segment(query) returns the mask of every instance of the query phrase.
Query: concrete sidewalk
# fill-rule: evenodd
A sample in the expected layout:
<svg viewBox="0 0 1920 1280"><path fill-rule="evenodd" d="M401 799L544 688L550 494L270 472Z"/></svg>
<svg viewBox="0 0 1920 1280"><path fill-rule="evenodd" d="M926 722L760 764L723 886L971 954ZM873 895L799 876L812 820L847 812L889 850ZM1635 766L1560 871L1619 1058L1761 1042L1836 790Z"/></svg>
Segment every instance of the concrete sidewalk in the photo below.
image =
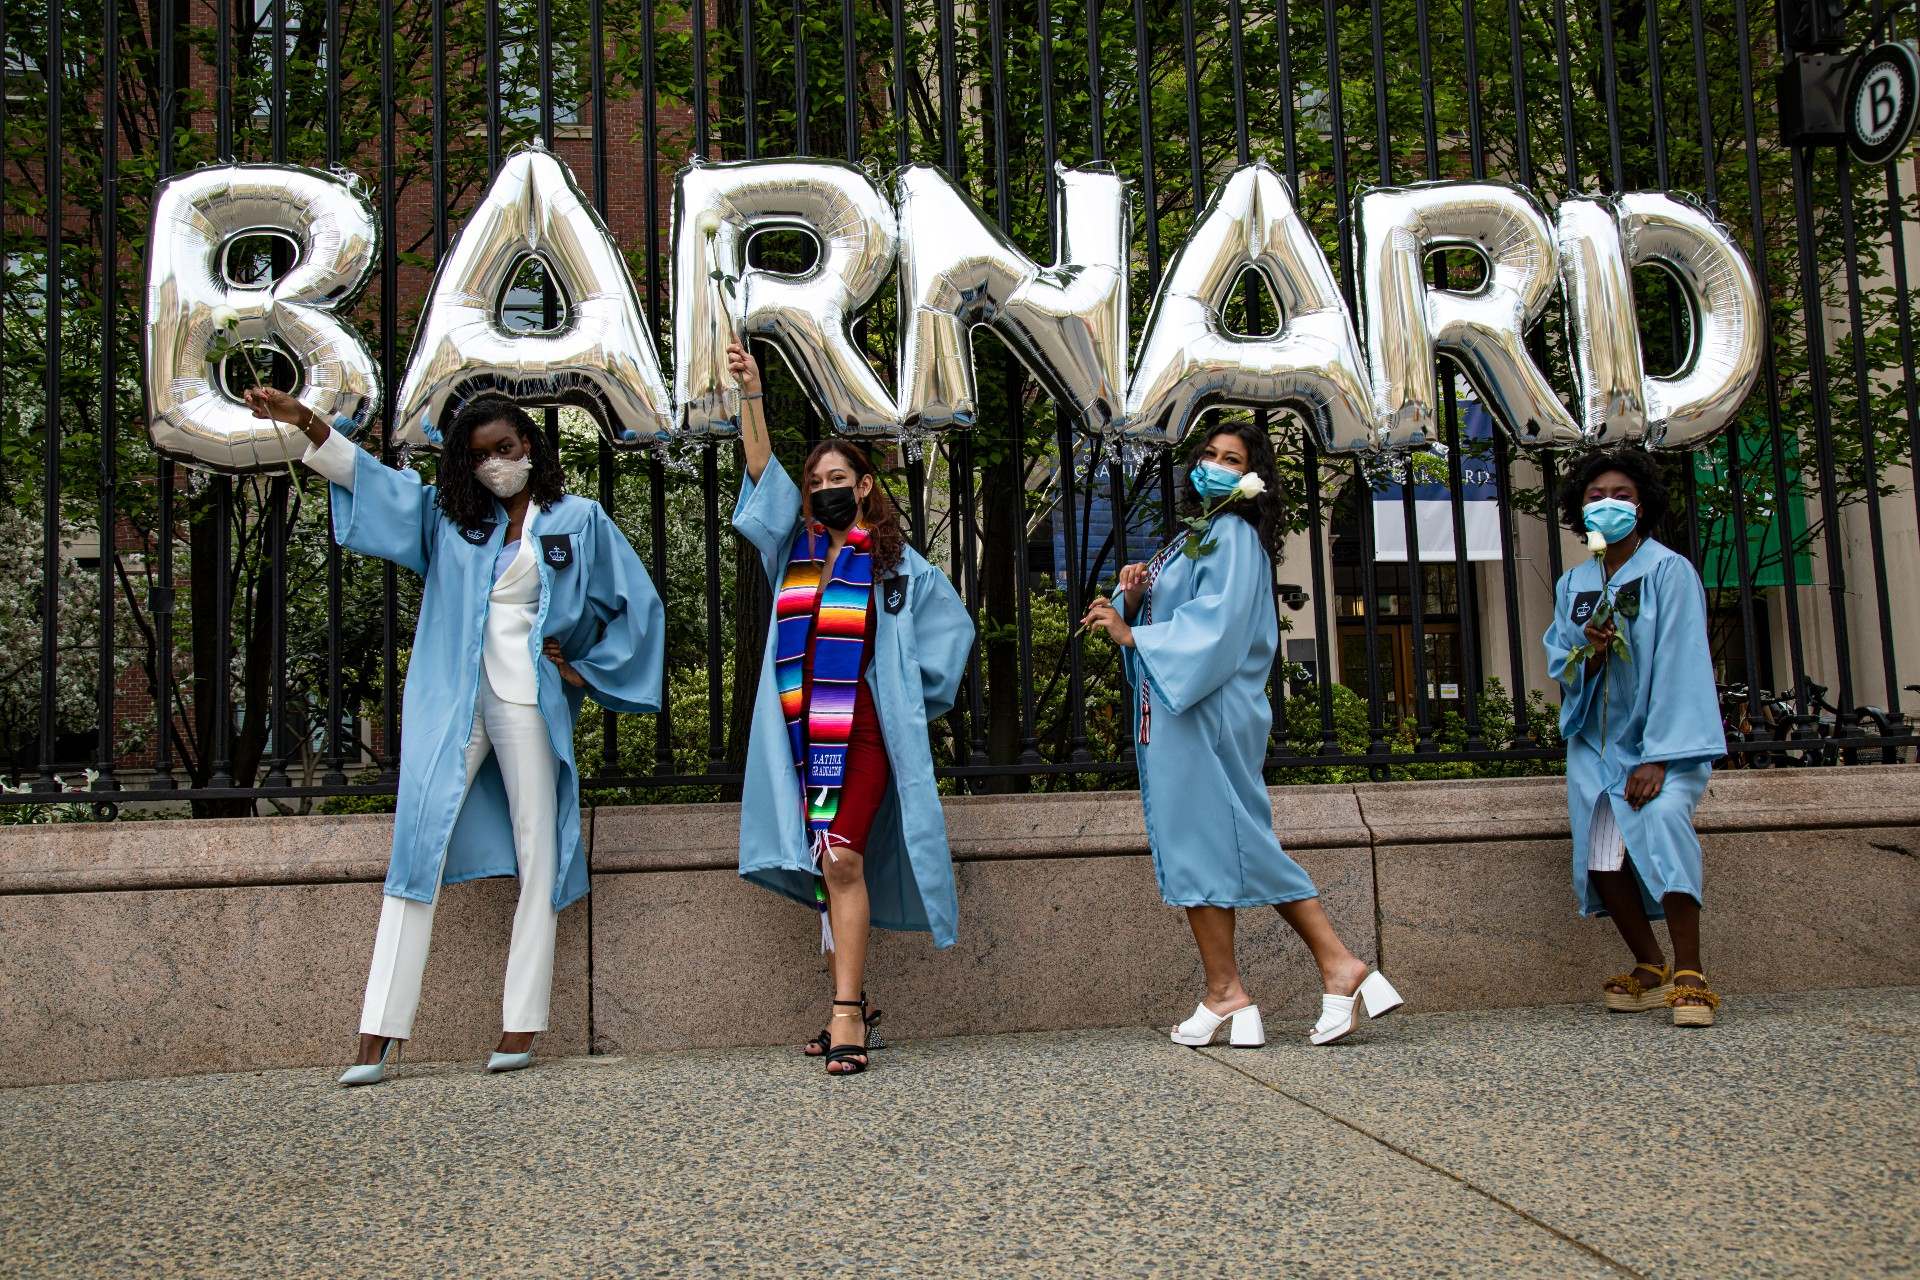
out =
<svg viewBox="0 0 1920 1280"><path fill-rule="evenodd" d="M20 1089L0 1093L0 1269L11 1275L429 1276L865 1272L893 1275L1061 1274L1858 1276L1912 1274L1920 1247L1919 988L1738 998L1712 1031L1677 1031L1656 1015L1610 1017L1589 1006L1393 1017L1341 1047L1310 1050L1294 1025L1271 1025L1265 1051L1184 1051L1147 1029L908 1042L880 1052L867 1076L836 1082L791 1050L726 1050L544 1062L531 1072L488 1078L472 1063L405 1066L393 1084L345 1092L316 1070Z"/></svg>

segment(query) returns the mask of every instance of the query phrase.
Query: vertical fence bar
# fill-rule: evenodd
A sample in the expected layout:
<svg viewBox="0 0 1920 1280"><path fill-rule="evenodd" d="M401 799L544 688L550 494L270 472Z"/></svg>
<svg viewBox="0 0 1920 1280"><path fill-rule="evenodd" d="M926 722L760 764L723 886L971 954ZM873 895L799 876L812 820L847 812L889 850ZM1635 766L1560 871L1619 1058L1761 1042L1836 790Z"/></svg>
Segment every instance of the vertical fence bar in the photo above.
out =
<svg viewBox="0 0 1920 1280"><path fill-rule="evenodd" d="M327 526L325 560L327 639L325 686L326 745L320 778L323 787L345 786L341 660L343 569L341 552L333 533L331 501L323 501ZM340 0L327 0L325 15L326 100L324 106L324 158L330 169L340 162ZM434 0L434 82L436 157L443 146L444 84L441 0Z"/></svg>
<svg viewBox="0 0 1920 1280"><path fill-rule="evenodd" d="M290 531L289 514L290 483L286 474L276 474L270 483L267 514L270 557L267 602L270 611L269 720L265 757L268 767L262 783L267 788L290 786L286 757L291 739L286 731L286 627L288 572L286 546ZM275 164L286 162L286 0L272 0L272 52L270 64L270 155ZM277 368L277 361L269 361L269 368Z"/></svg>
<svg viewBox="0 0 1920 1280"><path fill-rule="evenodd" d="M859 55L854 0L842 0L841 29L843 49L843 130L846 136L846 153L849 160L858 164L862 153L859 114Z"/></svg>
<svg viewBox="0 0 1920 1280"><path fill-rule="evenodd" d="M1328 100L1332 140L1331 158L1337 215L1337 244L1340 285L1350 315L1356 313L1356 284L1352 240L1351 187L1347 170L1346 143L1338 22L1339 0L1322 0L1323 37L1328 73ZM1366 646L1369 723L1367 755L1383 755L1385 750L1382 702L1379 675L1378 597L1374 558L1375 550L1370 509L1371 487L1357 459L1353 467L1362 551L1363 589L1367 597L1362 611Z"/></svg>
<svg viewBox="0 0 1920 1280"><path fill-rule="evenodd" d="M791 7L794 66L793 71L795 120L794 133L794 153L802 156L810 154L808 52L804 18L808 0L793 0Z"/></svg>
<svg viewBox="0 0 1920 1280"><path fill-rule="evenodd" d="M604 13L602 0L589 0L589 91L592 103L590 148L594 207L604 221L609 207ZM653 26L652 5L642 9L643 47L643 132L648 148L654 146L654 88L651 82ZM614 511L616 462L612 445L605 432L596 433L596 497L604 511ZM618 734L619 717L613 710L601 709L601 775L610 778L621 775ZM657 232L654 165L648 164L643 176L650 256ZM655 315L649 311L649 333L657 338L659 330ZM664 568L656 564L654 574L664 576Z"/></svg>
<svg viewBox="0 0 1920 1280"><path fill-rule="evenodd" d="M1427 674L1425 614L1425 567L1419 546L1413 461L1410 453L1404 457L1406 468L1401 486L1401 506L1405 540L1411 643L1409 662L1411 671L1416 732L1415 751L1437 750ZM1415 7L1416 40L1422 81L1422 121L1429 180L1438 177L1437 107L1434 99L1429 8L1425 0L1417 0ZM1374 82L1381 180L1384 185L1392 182L1390 126L1387 113L1386 66L1381 27L1381 0L1373 0ZM1429 369L1427 377L1437 378L1437 371Z"/></svg>
<svg viewBox="0 0 1920 1280"><path fill-rule="evenodd" d="M1452 528L1461 667L1462 703L1466 751L1477 752L1485 750L1479 700L1483 691L1480 645L1480 609L1477 571L1468 559L1464 507L1464 460L1455 385L1456 369L1442 364L1442 394L1448 445L1449 497ZM1481 101L1475 0L1462 0L1463 50L1466 74L1468 114L1468 148L1471 176L1478 181L1487 177ZM1447 278L1444 266L1436 261L1436 281L1444 284ZM1502 429L1495 423L1494 434Z"/></svg>
<svg viewBox="0 0 1920 1280"><path fill-rule="evenodd" d="M381 455L384 465L394 461L395 409L392 390L397 387L397 280L398 264L395 172L396 158L394 87L394 7L384 4L380 8L379 47L382 262L380 304L382 384L389 392L381 400ZM382 560L383 726L383 756L379 779L381 786L398 785L399 741L397 575L392 562ZM487 70L490 171L497 169L498 145L497 41L494 26L494 5L487 5L488 66Z"/></svg>
<svg viewBox="0 0 1920 1280"><path fill-rule="evenodd" d="M148 787L155 790L174 790L178 785L173 773L174 720L173 715L174 685L172 627L175 599L173 579L175 463L161 456L156 467L156 585L150 588L149 611L155 621L150 683L155 705L155 770ZM172 175L174 160L174 131L178 101L174 40L177 17L173 0L163 0L154 6L159 96L157 178L164 180Z"/></svg>
<svg viewBox="0 0 1920 1280"><path fill-rule="evenodd" d="M696 156L707 158L710 150L706 9L704 2L689 6L691 20L693 145ZM653 333L660 333L661 291L657 207L657 127L647 127L642 140L647 193L648 247L646 270L649 320ZM657 449L648 461L649 555L663 605L667 605L670 576L667 563L666 524L667 499L665 465ZM657 776L674 772L674 730L670 683L664 690L654 732L653 773ZM654 32L650 16L643 28L643 109L651 119L657 98L656 42L644 38Z"/></svg>
<svg viewBox="0 0 1920 1280"><path fill-rule="evenodd" d="M1836 705L1847 706L1851 699L1851 655L1849 629L1845 614L1846 596L1844 551L1840 536L1838 499L1835 483L1825 306L1812 227L1815 152L1807 146L1793 148L1793 182L1800 277L1813 426L1827 564L1829 623L1832 630L1838 692ZM1842 167L1847 163L1844 150L1835 149L1836 160Z"/></svg>
<svg viewBox="0 0 1920 1280"><path fill-rule="evenodd" d="M224 474L214 480L215 586L214 666L212 682L211 741L205 748L211 761L205 782L212 787L232 786L231 766L230 637L232 579L229 558L235 480ZM223 4L218 9L216 28L216 137L219 159L230 162L237 159L232 124L231 47L231 7Z"/></svg>
<svg viewBox="0 0 1920 1280"><path fill-rule="evenodd" d="M55 758L61 522L60 457L62 421L61 409L64 187L63 160L64 55L61 7L49 8L45 78L47 99L47 136L45 166L45 334L43 379L44 425L42 496L43 514L40 704L38 730L39 768L35 791L59 791Z"/></svg>
<svg viewBox="0 0 1920 1280"><path fill-rule="evenodd" d="M99 720L93 791L110 792L120 789L115 776L115 707L117 675L115 657L115 573L118 545L116 497L118 423L117 384L118 304L118 145L119 7L111 2L105 8L102 78L102 217L100 281L100 421L98 573L99 679L96 713Z"/></svg>
<svg viewBox="0 0 1920 1280"><path fill-rule="evenodd" d="M1886 564L1886 547L1879 494L1880 476L1862 310L1858 240L1854 206L1854 188L1850 158L1844 149L1836 149L1838 175L1837 202L1841 223L1854 386L1864 471L1864 488L1872 565ZM1877 615L1884 686L1890 696L1899 687L1890 600L1885 574L1872 574ZM1843 712L1853 710L1852 700L1843 696L1837 703ZM1835 521L1835 513L1829 513L1830 528Z"/></svg>
<svg viewBox="0 0 1920 1280"><path fill-rule="evenodd" d="M1521 631L1521 615L1516 567L1518 528L1513 501L1512 452L1505 432L1497 423L1493 435L1496 494L1502 543L1501 579L1514 723L1514 746L1531 737L1527 695L1529 690ZM1510 75L1514 102L1516 176L1521 185L1531 188L1534 181L1524 30L1520 0L1507 0ZM1544 342L1536 326L1530 344L1537 356L1544 353ZM1558 541L1550 523L1545 530L1549 541Z"/></svg>
<svg viewBox="0 0 1920 1280"><path fill-rule="evenodd" d="M1733 0L1750 223L1751 257L1763 306L1760 321L1768 326L1763 349L1763 377L1771 448L1777 540L1781 558L1782 584L1781 598L1787 626L1793 686L1797 692L1805 686L1805 657L1799 610L1788 473L1786 469L1783 419L1775 340L1771 327L1772 295L1767 250L1767 224L1763 197L1748 0Z"/></svg>
<svg viewBox="0 0 1920 1280"><path fill-rule="evenodd" d="M1018 635L1016 654L1019 763L1040 764L1035 722L1031 612L1031 585L1029 581L1025 511L1025 405L1019 393L1023 368L1009 350L1002 359L1004 393L1007 400L1007 451L1005 483L1010 489L1005 501L1012 512L1011 566ZM1009 127L1005 0L988 0L989 53L993 83L993 142L996 218L1003 234L1011 238L1013 227L1008 159ZM1044 180L1051 183L1050 170Z"/></svg>

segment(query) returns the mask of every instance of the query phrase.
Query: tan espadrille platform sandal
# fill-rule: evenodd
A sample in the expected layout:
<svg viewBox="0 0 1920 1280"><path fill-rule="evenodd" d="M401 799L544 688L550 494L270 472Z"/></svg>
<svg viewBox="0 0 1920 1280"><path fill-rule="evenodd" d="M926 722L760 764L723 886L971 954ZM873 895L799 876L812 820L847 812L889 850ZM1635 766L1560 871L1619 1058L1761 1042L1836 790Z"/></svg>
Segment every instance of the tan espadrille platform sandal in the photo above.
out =
<svg viewBox="0 0 1920 1280"><path fill-rule="evenodd" d="M1667 1002L1668 993L1673 990L1670 965L1636 965L1633 970L1607 978L1603 986L1603 999L1606 1009L1615 1012L1641 1012L1660 1007ZM1658 981L1650 987L1635 976L1635 971L1645 969L1659 974ZM1618 985L1626 990L1616 991L1607 988Z"/></svg>
<svg viewBox="0 0 1920 1280"><path fill-rule="evenodd" d="M1707 987L1705 975L1697 970L1678 970L1672 977L1691 976L1700 978L1702 985L1698 987L1671 986L1663 1000L1672 1010L1672 1025L1705 1027L1715 1025L1715 1012L1721 1003L1721 998ZM1680 1002L1689 999L1702 1002L1698 1004L1684 1004Z"/></svg>

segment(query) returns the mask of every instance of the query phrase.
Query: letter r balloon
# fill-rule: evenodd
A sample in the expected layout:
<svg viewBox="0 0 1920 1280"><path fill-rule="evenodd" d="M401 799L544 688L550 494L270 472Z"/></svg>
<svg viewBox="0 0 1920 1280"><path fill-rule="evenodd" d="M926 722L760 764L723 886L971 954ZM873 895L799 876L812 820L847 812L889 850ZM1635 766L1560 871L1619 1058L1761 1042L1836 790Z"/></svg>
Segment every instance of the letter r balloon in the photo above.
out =
<svg viewBox="0 0 1920 1280"><path fill-rule="evenodd" d="M1369 354L1373 401L1382 447L1406 447L1434 439L1437 420L1437 353L1449 354L1463 367L1491 411L1523 445L1538 447L1579 443L1577 426L1524 346L1527 328L1545 311L1556 281L1556 249L1550 225L1532 197L1517 187L1488 182L1446 183L1369 190L1360 197L1358 213L1364 325ZM1428 281L1427 254L1448 247L1466 248L1480 257L1486 269L1483 283L1471 290L1440 287Z"/></svg>

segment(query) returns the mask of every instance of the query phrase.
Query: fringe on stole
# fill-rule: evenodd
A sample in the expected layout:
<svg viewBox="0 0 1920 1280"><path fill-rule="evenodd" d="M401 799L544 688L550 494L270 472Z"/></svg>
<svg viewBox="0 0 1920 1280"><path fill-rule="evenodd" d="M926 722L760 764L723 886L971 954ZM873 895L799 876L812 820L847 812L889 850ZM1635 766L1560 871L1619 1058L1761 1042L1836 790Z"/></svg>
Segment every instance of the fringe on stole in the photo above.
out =
<svg viewBox="0 0 1920 1280"><path fill-rule="evenodd" d="M851 843L844 837L837 836L826 828L813 831L810 852L814 875L820 876L823 855L827 861L837 861L837 854L833 851L832 842L837 840L842 844ZM833 953L835 946L830 921L830 914L824 901L820 908L821 928L821 954Z"/></svg>

